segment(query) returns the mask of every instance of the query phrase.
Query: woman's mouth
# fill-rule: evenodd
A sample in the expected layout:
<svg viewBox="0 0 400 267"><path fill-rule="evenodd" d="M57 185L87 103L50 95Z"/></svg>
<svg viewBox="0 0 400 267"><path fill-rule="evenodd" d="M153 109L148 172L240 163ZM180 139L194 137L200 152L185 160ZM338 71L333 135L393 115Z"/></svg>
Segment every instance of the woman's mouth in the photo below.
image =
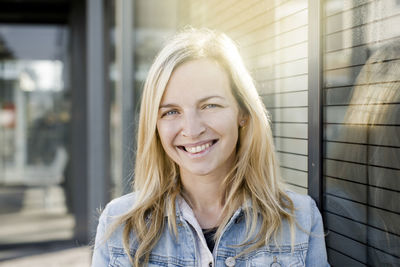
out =
<svg viewBox="0 0 400 267"><path fill-rule="evenodd" d="M185 146L179 146L177 147L183 150L192 154L196 154L200 153L204 151L215 144L218 140L217 139L200 145L192 146L189 145Z"/></svg>

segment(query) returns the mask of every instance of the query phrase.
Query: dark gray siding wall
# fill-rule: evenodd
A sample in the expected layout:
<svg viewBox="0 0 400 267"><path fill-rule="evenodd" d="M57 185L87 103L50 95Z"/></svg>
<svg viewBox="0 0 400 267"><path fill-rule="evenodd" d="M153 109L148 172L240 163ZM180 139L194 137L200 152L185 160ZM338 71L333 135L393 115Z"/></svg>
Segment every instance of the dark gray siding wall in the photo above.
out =
<svg viewBox="0 0 400 267"><path fill-rule="evenodd" d="M356 1L330 0L325 2L324 37L324 159L324 215L328 232L327 241L329 258L332 266L400 266L400 95L400 2L388 0L384 1Z"/></svg>

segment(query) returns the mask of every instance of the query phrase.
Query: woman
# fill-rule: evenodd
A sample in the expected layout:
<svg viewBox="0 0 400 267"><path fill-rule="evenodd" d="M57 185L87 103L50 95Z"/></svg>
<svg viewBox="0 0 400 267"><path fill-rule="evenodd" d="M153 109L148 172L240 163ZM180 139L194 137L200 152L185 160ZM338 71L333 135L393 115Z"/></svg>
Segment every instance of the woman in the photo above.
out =
<svg viewBox="0 0 400 267"><path fill-rule="evenodd" d="M144 88L140 114L134 188L134 192L110 202L102 213L98 226L92 266L274 266L327 266L327 262L321 217L315 204L309 197L285 191L281 183L274 151L272 135L266 111L234 44L226 35L207 30L191 30L180 33L167 44L158 55L149 72Z"/></svg>

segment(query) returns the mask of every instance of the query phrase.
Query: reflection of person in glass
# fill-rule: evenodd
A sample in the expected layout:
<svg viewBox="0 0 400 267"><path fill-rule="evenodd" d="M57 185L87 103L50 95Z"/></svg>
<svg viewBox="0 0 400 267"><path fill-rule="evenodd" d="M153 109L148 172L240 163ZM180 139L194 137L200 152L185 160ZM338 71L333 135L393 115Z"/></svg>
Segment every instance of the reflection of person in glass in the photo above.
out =
<svg viewBox="0 0 400 267"><path fill-rule="evenodd" d="M400 96L400 66L399 62L400 48L399 41L392 41L376 50L369 58L361 70L352 89L352 95L343 120L343 124L336 137L339 141L357 144L353 146L347 144L335 149L334 154L337 159L342 159L357 163L357 167L352 170L342 169L337 170L335 177L356 182L357 184L340 182L330 185L329 192L349 200L362 201L367 209L359 208L360 204L347 201L343 204L337 204L341 214L358 222L357 230L351 238L359 240L367 240L368 244L376 249L368 249L366 261L370 264L380 266L397 262L391 255L399 255L400 244L397 237L389 233L400 234L398 226L399 222L393 221L394 215L399 212L400 188L399 172L400 166L398 154L398 148L400 144L400 130L396 126L400 124L399 108ZM341 225L336 223L335 227L341 232L348 232L348 222Z"/></svg>
<svg viewBox="0 0 400 267"><path fill-rule="evenodd" d="M396 112L389 112L394 106L389 103L397 104L400 96L399 91L399 81L400 67L397 61L399 56L400 50L399 44L393 43L389 43L380 48L370 56L357 77L356 85L353 89L353 94L350 103L352 105L356 105L355 108L348 109L345 119L345 123L352 124L361 124L371 127L390 124L395 125L398 121ZM399 136L393 136L398 142Z"/></svg>
<svg viewBox="0 0 400 267"><path fill-rule="evenodd" d="M61 112L58 113L52 110L49 110L41 117L35 120L30 130L29 147L29 164L43 164L48 165L52 163L56 155L57 149L61 147L64 149L66 126L65 126L69 119L64 119L65 115Z"/></svg>
<svg viewBox="0 0 400 267"><path fill-rule="evenodd" d="M233 42L225 35L206 30L188 30L178 35L167 44L157 57L150 70L144 89L140 116L134 188L134 192L110 202L101 215L97 233L92 266L132 266L250 266L327 266L322 220L314 201L309 197L286 191L281 183L273 146L272 134L265 109Z"/></svg>

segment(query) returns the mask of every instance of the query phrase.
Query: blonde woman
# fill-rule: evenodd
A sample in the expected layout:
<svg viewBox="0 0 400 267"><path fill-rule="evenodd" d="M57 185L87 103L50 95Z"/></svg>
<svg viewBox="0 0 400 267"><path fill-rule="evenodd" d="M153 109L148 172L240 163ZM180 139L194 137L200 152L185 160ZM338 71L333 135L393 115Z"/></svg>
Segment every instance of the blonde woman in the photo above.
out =
<svg viewBox="0 0 400 267"><path fill-rule="evenodd" d="M309 197L286 191L281 184L267 112L233 42L226 35L204 29L200 30L190 29L179 34L169 41L156 58L149 72L144 88L140 114L134 188L134 192L112 201L105 208L100 218L96 238L92 266L272 266L328 266L326 254L321 216L313 200Z"/></svg>

